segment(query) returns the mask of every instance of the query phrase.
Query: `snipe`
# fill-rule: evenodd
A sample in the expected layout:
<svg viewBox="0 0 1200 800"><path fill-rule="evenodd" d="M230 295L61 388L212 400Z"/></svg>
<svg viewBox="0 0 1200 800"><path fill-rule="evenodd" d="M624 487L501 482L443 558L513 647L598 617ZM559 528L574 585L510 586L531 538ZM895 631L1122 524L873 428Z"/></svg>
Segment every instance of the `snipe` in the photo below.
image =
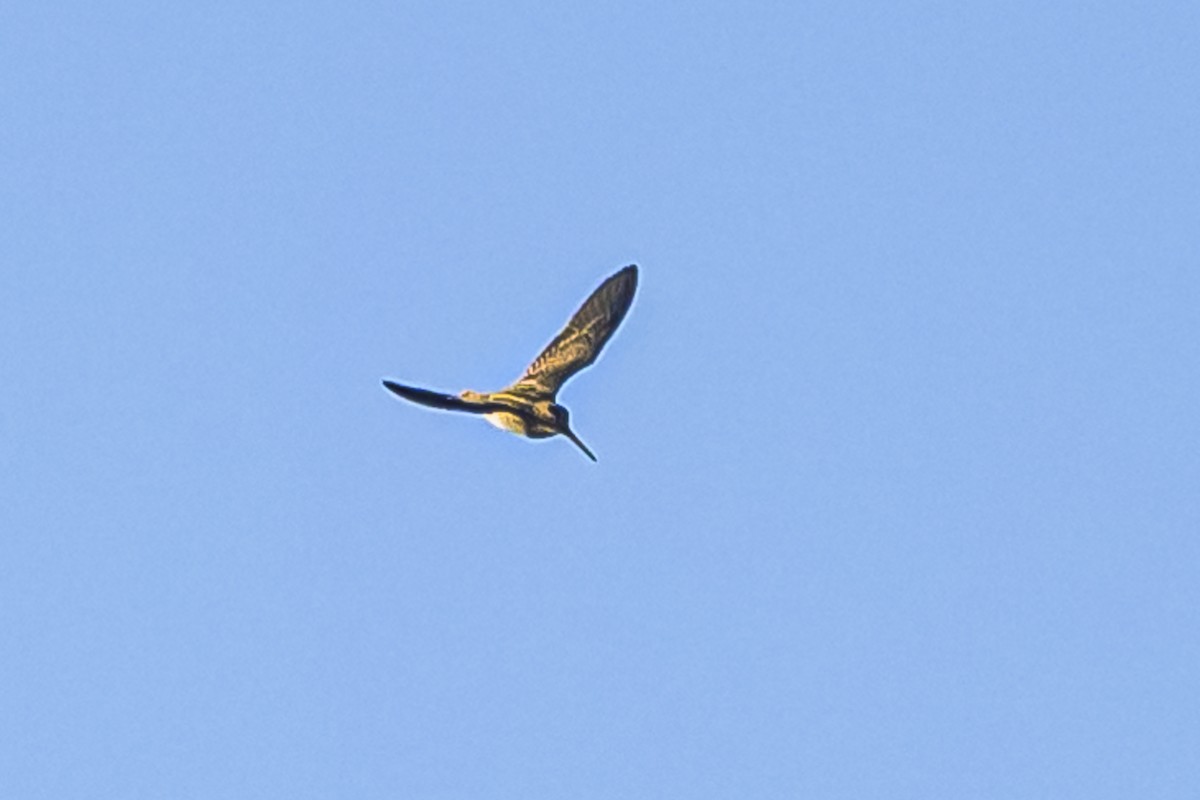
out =
<svg viewBox="0 0 1200 800"><path fill-rule="evenodd" d="M466 390L457 396L398 384L385 378L383 385L401 398L438 409L481 414L494 426L531 438L545 438L560 434L566 436L594 462L596 457L570 428L568 409L556 403L556 396L563 384L579 371L592 364L624 318L631 304L637 286L637 265L629 265L608 278L591 294L562 330L533 361L515 383L497 392L483 393Z"/></svg>

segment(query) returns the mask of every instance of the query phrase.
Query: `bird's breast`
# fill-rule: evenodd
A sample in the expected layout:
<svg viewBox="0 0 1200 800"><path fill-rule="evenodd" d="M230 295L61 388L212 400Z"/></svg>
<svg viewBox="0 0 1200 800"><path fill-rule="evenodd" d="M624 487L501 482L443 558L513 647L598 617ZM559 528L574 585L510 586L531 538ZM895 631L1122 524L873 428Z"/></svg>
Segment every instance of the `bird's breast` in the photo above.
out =
<svg viewBox="0 0 1200 800"><path fill-rule="evenodd" d="M509 412L493 412L484 415L485 419L494 426L513 433L531 438L543 438L555 435L556 431L549 427L536 423L532 423L521 415Z"/></svg>
<svg viewBox="0 0 1200 800"><path fill-rule="evenodd" d="M525 434L527 427L526 421L520 416L516 414L508 412L493 412L485 414L485 419L493 425L499 428L522 435Z"/></svg>

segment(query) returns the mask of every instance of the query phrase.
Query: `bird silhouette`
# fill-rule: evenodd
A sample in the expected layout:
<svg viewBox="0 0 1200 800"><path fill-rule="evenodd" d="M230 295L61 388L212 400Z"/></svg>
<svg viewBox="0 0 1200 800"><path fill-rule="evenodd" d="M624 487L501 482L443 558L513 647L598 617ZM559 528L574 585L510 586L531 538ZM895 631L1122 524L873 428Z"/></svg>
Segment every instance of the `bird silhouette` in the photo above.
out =
<svg viewBox="0 0 1200 800"><path fill-rule="evenodd" d="M556 402L556 395L567 380L594 362L629 310L637 285L638 274L637 265L629 265L607 278L587 299L559 333L533 361L513 384L497 392L484 393L467 390L455 395L402 385L384 378L383 385L391 392L408 401L444 410L481 414L493 425L516 434L536 439L564 435L594 462L597 458L570 428L568 409Z"/></svg>

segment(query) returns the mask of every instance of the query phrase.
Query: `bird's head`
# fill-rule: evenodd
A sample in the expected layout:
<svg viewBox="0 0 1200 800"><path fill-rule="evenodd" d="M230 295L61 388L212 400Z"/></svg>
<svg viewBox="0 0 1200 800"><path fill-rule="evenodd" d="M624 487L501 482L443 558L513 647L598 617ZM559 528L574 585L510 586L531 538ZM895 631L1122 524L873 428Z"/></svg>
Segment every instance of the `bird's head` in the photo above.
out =
<svg viewBox="0 0 1200 800"><path fill-rule="evenodd" d="M558 426L562 430L569 430L569 412L567 408L556 403L551 403L549 409L555 420Z"/></svg>

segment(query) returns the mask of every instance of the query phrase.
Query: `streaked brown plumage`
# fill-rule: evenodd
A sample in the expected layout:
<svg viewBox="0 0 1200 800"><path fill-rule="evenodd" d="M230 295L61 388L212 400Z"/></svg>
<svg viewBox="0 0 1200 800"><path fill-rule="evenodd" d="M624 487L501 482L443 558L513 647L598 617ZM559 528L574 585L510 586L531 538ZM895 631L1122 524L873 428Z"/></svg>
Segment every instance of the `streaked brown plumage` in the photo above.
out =
<svg viewBox="0 0 1200 800"><path fill-rule="evenodd" d="M384 387L406 400L440 409L481 414L497 427L531 438L544 438L560 434L566 436L592 460L597 459L570 428L568 409L556 403L556 395L566 381L594 362L629 310L637 285L637 265L630 265L609 277L591 294L562 330L531 363L516 382L502 390L492 393L480 393L467 390L456 396L401 385L389 380L383 380Z"/></svg>

